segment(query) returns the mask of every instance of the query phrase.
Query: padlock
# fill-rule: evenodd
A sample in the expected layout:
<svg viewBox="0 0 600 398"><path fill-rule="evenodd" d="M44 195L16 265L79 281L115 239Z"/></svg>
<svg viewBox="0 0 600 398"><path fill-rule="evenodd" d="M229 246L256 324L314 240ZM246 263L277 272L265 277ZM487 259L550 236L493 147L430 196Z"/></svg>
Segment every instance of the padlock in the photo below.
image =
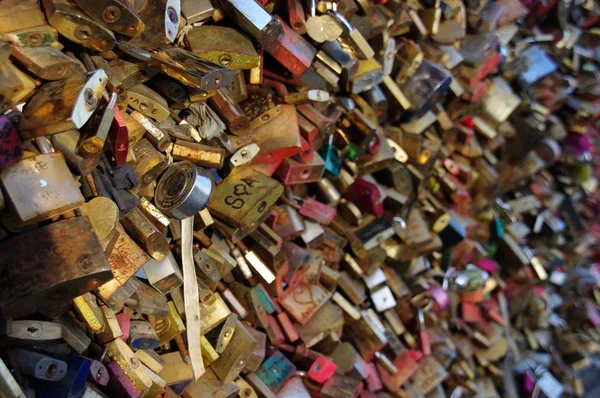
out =
<svg viewBox="0 0 600 398"><path fill-rule="evenodd" d="M45 23L42 25L19 29L3 34L2 35L3 37L10 38L22 47L27 47L50 46L58 44L58 31ZM35 18L28 18L32 20Z"/></svg>
<svg viewBox="0 0 600 398"><path fill-rule="evenodd" d="M231 132L236 135L244 135L250 133L250 120L239 106L232 99L229 92L225 87L216 91L214 95L209 98L208 102L225 123Z"/></svg>
<svg viewBox="0 0 600 398"><path fill-rule="evenodd" d="M107 387L107 391L120 396L128 397L132 397L139 396L140 392L135 386L132 381L128 378L123 369L116 361L112 361L106 365L110 379Z"/></svg>
<svg viewBox="0 0 600 398"><path fill-rule="evenodd" d="M158 261L162 261L166 257L169 250L168 243L164 236L145 216L140 209L134 208L128 213L126 217L121 220L123 226L130 236L153 258Z"/></svg>
<svg viewBox="0 0 600 398"><path fill-rule="evenodd" d="M276 19L271 15L255 0L248 1L238 0L219 0L218 2L225 15L232 19L237 25L241 27L256 40L257 40L266 51L270 51L276 48L279 44L279 40L283 33L283 27L280 20Z"/></svg>
<svg viewBox="0 0 600 398"><path fill-rule="evenodd" d="M117 339L106 344L108 357L119 364L127 377L134 385L137 390L142 391L149 389L152 385L152 381L144 369L144 367L141 362L125 342L121 339Z"/></svg>
<svg viewBox="0 0 600 398"><path fill-rule="evenodd" d="M43 397L77 395L83 392L86 383L86 379L91 365L91 361L84 357L71 355L67 357L62 357L66 365L66 373L60 381L50 381L46 380L32 379L32 386L37 396Z"/></svg>
<svg viewBox="0 0 600 398"><path fill-rule="evenodd" d="M94 333L99 333L103 331L105 326L102 313L96 301L96 297L89 293L76 297L72 300L75 310L83 321L87 328Z"/></svg>
<svg viewBox="0 0 600 398"><path fill-rule="evenodd" d="M99 307L102 313L102 319L105 326L103 331L95 336L99 343L105 343L121 336L122 335L122 331L115 315L114 311L107 306L103 305Z"/></svg>
<svg viewBox="0 0 600 398"><path fill-rule="evenodd" d="M155 92L146 86L140 84L129 88L127 91L127 95L128 103L130 106L144 115L155 119L159 121L167 120L169 116L169 109L166 100L160 96ZM133 115L131 116L143 125L144 124Z"/></svg>
<svg viewBox="0 0 600 398"><path fill-rule="evenodd" d="M36 1L27 0L25 1L10 1L2 5L0 14L2 25L1 29L2 33L15 31L35 27L46 23L44 16L39 6Z"/></svg>
<svg viewBox="0 0 600 398"><path fill-rule="evenodd" d="M43 355L36 352L20 349L16 349L12 351L16 364L21 372L26 375L37 379L57 382L61 380L66 376L67 370L67 362Z"/></svg>
<svg viewBox="0 0 600 398"><path fill-rule="evenodd" d="M212 368L221 381L221 382L226 383L233 381L239 374L245 365L257 345L257 341L246 326L238 320L233 336L229 344L221 356L213 363Z"/></svg>
<svg viewBox="0 0 600 398"><path fill-rule="evenodd" d="M176 47L172 47L151 53L131 45L131 42L137 40L137 38L127 43L122 41L118 43L119 47L122 51L135 58L148 63L148 67L152 68L180 81L184 84L188 86L206 91L218 90L221 86L226 86L232 82L235 74L233 70L219 66L201 58L186 50Z"/></svg>
<svg viewBox="0 0 600 398"><path fill-rule="evenodd" d="M268 215L268 211L283 192L283 187L275 181L255 171L251 168L247 168L231 173L222 183L217 186L208 206L211 213L233 227L244 228L249 228Z"/></svg>
<svg viewBox="0 0 600 398"><path fill-rule="evenodd" d="M212 26L205 25L194 27L186 36L186 47L193 53L207 60L219 65L235 70L247 70L258 66L260 61L259 56L253 46L251 41L234 29L220 26Z"/></svg>
<svg viewBox="0 0 600 398"><path fill-rule="evenodd" d="M129 41L131 45L140 47L146 50L153 50L165 44L174 42L178 33L179 29L181 9L181 2L178 0L161 0L154 2L145 2L135 3L135 13L144 25L144 30L138 35Z"/></svg>
<svg viewBox="0 0 600 398"><path fill-rule="evenodd" d="M268 387L273 392L278 391L292 374L296 371L296 368L291 361L284 356L280 351L276 351L275 353L264 361L261 367L256 373L256 374Z"/></svg>
<svg viewBox="0 0 600 398"><path fill-rule="evenodd" d="M353 49L358 58L365 60L375 57L375 52L358 29L351 25L348 21L340 12L332 10L328 10L327 13L336 19L343 27L342 39L348 43Z"/></svg>
<svg viewBox="0 0 600 398"><path fill-rule="evenodd" d="M154 289L144 284L140 283L135 293L130 298L125 301L125 305L139 313L151 315L159 317L164 317L168 315L169 311L168 304L165 297Z"/></svg>
<svg viewBox="0 0 600 398"><path fill-rule="evenodd" d="M159 338L155 331L150 323L143 321L132 321L130 330L129 339L129 345L134 348L138 349L147 350L151 350L157 347L159 343Z"/></svg>
<svg viewBox="0 0 600 398"><path fill-rule="evenodd" d="M2 78L2 84L0 87L0 93L4 96L0 102L0 109L6 110L9 106L18 104L22 100L30 95L38 83L20 70L9 61L6 62L0 65L0 75Z"/></svg>
<svg viewBox="0 0 600 398"><path fill-rule="evenodd" d="M4 115L0 117L1 130L0 128L0 142L2 143L0 149L0 172L18 161L21 157L23 153L22 144L16 129L9 119Z"/></svg>
<svg viewBox="0 0 600 398"><path fill-rule="evenodd" d="M326 398L343 397L352 397L359 396L363 390L364 386L363 382L354 378L336 374L334 374L330 379L325 382L320 392L322 397Z"/></svg>
<svg viewBox="0 0 600 398"><path fill-rule="evenodd" d="M32 239L37 242L35 246L53 253L54 261L44 261L39 264L29 258L27 262L41 269L48 267L54 268L58 264L68 264L77 263L77 267L68 267L69 273L62 275L57 275L51 271L46 275L42 272L37 272L38 278L28 279L35 284L29 287L29 282L18 283L19 290L14 292L6 286L4 291L7 295L2 300L3 313L7 316L19 313L25 315L32 310L30 302L31 299L40 303L39 299L43 297L42 302L49 304L78 296L98 286L110 278L110 269L99 243L93 232L91 224L83 217L77 217L55 223L5 242L3 252L6 257L2 262L7 261L11 258L13 262L23 258L25 252L20 249ZM17 277L9 273L6 280L13 284ZM57 289L61 290L59 297L53 292ZM81 237L86 237L85 241L81 241ZM58 250L61 248L69 250Z"/></svg>
<svg viewBox="0 0 600 398"><path fill-rule="evenodd" d="M96 51L104 52L112 50L116 43L115 37L113 33L86 15L80 10L65 0L44 0L42 3L48 22L62 35L74 42Z"/></svg>
<svg viewBox="0 0 600 398"><path fill-rule="evenodd" d="M113 250L108 259L114 274L114 278L98 288L98 294L105 302L123 285L127 283L132 276L145 264L151 259L135 242L127 233L121 230ZM130 294L125 300L131 296Z"/></svg>
<svg viewBox="0 0 600 398"><path fill-rule="evenodd" d="M78 154L86 158L94 158L99 156L104 148L104 145L112 125L115 118L115 112L114 107L116 103L117 97L116 93L113 93L108 103L88 120L86 129L84 134L80 137L80 141L78 147Z"/></svg>
<svg viewBox="0 0 600 398"><path fill-rule="evenodd" d="M165 294L179 287L183 284L183 278L179 266L171 253L170 253L161 261L151 260L144 265L144 270L150 284L155 288L164 294Z"/></svg>
<svg viewBox="0 0 600 398"><path fill-rule="evenodd" d="M82 72L80 65L77 61L58 50L52 47L24 47L19 49L14 47L12 54L29 72L42 79L47 80L60 80L68 78L74 74Z"/></svg>
<svg viewBox="0 0 600 398"><path fill-rule="evenodd" d="M140 189L146 187L156 179L167 167L165 159L152 145L147 139L143 139L131 148L131 154L127 157L131 159L131 165L139 183L138 188Z"/></svg>
<svg viewBox="0 0 600 398"><path fill-rule="evenodd" d="M312 284L300 283L295 286L291 286L286 289L283 294L278 297L278 301L286 310L292 318L302 325L306 324L315 313L325 304L332 294L317 284Z"/></svg>
<svg viewBox="0 0 600 398"><path fill-rule="evenodd" d="M193 24L210 18L215 14L215 10L212 4L209 0L196 0L188 2L184 2L181 7L182 14L186 20L188 24Z"/></svg>
<svg viewBox="0 0 600 398"><path fill-rule="evenodd" d="M107 81L106 74L100 69L88 75L79 73L65 80L47 83L40 88L33 97L29 100L18 125L20 135L23 139L53 134L80 128L88 121L98 104ZM48 112L52 113L50 118Z"/></svg>
<svg viewBox="0 0 600 398"><path fill-rule="evenodd" d="M113 0L97 4L93 4L85 1L80 0L76 2L78 6L97 22L105 26L109 29L120 34L132 37L139 36L145 29L144 23L136 13L132 6L134 4L119 0Z"/></svg>
<svg viewBox="0 0 600 398"><path fill-rule="evenodd" d="M214 190L214 181L208 172L189 162L180 162L171 166L167 170L162 176L156 187L155 200L158 209L177 219L183 219L196 213L206 207L211 196Z"/></svg>

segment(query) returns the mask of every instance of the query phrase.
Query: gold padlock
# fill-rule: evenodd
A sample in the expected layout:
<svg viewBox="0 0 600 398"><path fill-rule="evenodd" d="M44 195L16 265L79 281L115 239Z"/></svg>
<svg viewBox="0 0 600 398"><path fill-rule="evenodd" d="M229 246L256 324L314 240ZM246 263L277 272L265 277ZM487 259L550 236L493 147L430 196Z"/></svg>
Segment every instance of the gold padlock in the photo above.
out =
<svg viewBox="0 0 600 398"><path fill-rule="evenodd" d="M87 75L79 73L67 79L44 84L26 104L18 128L20 135L24 139L53 134L80 128L88 121L98 105L107 82L107 76L101 69Z"/></svg>
<svg viewBox="0 0 600 398"><path fill-rule="evenodd" d="M74 209L85 202L76 182L69 170L62 153L47 153L23 159L4 170L0 176L0 180L6 195L6 199L10 204L16 215L25 223L33 223L51 218Z"/></svg>
<svg viewBox="0 0 600 398"><path fill-rule="evenodd" d="M74 75L74 74L82 72L81 65L74 59L68 56L62 52L52 47L47 46L33 47L14 48L12 55L29 71L40 78L46 80L62 80Z"/></svg>
<svg viewBox="0 0 600 398"><path fill-rule="evenodd" d="M185 35L186 47L193 53L216 64L235 70L244 70L253 68L259 66L259 56L250 40L236 30L227 27L219 26L202 25L195 27Z"/></svg>
<svg viewBox="0 0 600 398"><path fill-rule="evenodd" d="M89 17L79 9L70 4L68 0L43 0L42 3L49 23L65 37L74 42L96 51L104 52L112 50L116 43L115 37L113 33Z"/></svg>
<svg viewBox="0 0 600 398"><path fill-rule="evenodd" d="M234 228L248 228L260 224L260 220L264 219L272 206L283 192L283 185L249 167L241 170L232 172L221 184L217 185L209 203L208 207L212 214Z"/></svg>

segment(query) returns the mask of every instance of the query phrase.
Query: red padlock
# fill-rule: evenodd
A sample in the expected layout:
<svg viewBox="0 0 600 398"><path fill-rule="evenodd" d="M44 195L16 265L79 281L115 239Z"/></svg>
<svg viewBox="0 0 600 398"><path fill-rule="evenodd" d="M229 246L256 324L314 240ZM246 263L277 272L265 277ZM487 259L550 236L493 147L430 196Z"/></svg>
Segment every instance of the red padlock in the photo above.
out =
<svg viewBox="0 0 600 398"><path fill-rule="evenodd" d="M116 318L118 323L121 329L122 333L120 337L123 341L127 341L128 337L129 339L130 327L131 319L129 314L123 312L118 314L117 313Z"/></svg>
<svg viewBox="0 0 600 398"><path fill-rule="evenodd" d="M353 184L347 189L346 198L355 204L361 211L373 214L377 217L381 217L383 214L383 202L378 187L376 185L361 178L357 178Z"/></svg>
<svg viewBox="0 0 600 398"><path fill-rule="evenodd" d="M278 45L274 50L269 51L272 56L285 67L295 76L299 77L303 75L310 66L316 54L316 50L308 41L298 34L291 28L282 19L277 17L283 27L283 33L280 37Z"/></svg>
<svg viewBox="0 0 600 398"><path fill-rule="evenodd" d="M128 151L129 140L128 135L128 129L119 109L114 106L114 118L111 125L107 139L110 151L111 151L115 160L117 166L119 167L123 166L126 162Z"/></svg>
<svg viewBox="0 0 600 398"><path fill-rule="evenodd" d="M322 384L334 375L337 368L337 365L332 361L323 356L319 356L312 364L309 369L307 373L308 377L315 381Z"/></svg>
<svg viewBox="0 0 600 398"><path fill-rule="evenodd" d="M330 207L308 196L304 201L298 213L303 216L311 219L321 224L329 225L335 216L338 211L334 208Z"/></svg>

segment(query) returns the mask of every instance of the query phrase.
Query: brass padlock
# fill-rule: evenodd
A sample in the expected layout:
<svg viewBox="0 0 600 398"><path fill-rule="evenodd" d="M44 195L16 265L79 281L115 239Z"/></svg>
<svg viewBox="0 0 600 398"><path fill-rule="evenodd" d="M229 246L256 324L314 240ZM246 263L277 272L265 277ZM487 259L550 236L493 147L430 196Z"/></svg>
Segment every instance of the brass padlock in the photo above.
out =
<svg viewBox="0 0 600 398"><path fill-rule="evenodd" d="M163 49L157 52L150 53L123 41L118 42L120 49L133 57L148 63L148 66L182 82L185 85L206 91L212 91L229 84L233 81L235 74L233 70L216 65L211 62L197 56L190 52L178 47L171 47Z"/></svg>
<svg viewBox="0 0 600 398"><path fill-rule="evenodd" d="M203 58L221 66L235 70L244 70L253 68L258 66L260 61L259 56L250 40L237 31L228 27L203 25L195 27L185 35L186 46L191 52Z"/></svg>
<svg viewBox="0 0 600 398"><path fill-rule="evenodd" d="M147 50L153 50L166 44L174 42L178 34L180 22L181 4L181 0L159 0L155 1L137 1L134 3L136 8L135 12L144 25L144 30L138 35L129 41L130 44Z"/></svg>
<svg viewBox="0 0 600 398"><path fill-rule="evenodd" d="M0 263L5 265L19 263L19 267L7 267L0 300L3 314L7 317L22 316L33 312L41 306L49 306L83 294L95 288L111 278L111 269L89 222L86 217L76 217L67 220L63 220L3 242L0 257ZM31 268L37 270L32 273L26 271Z"/></svg>
<svg viewBox="0 0 600 398"><path fill-rule="evenodd" d="M10 0L2 3L0 7L0 33L11 32L43 25L46 23L44 16L37 1L35 0Z"/></svg>
<svg viewBox="0 0 600 398"><path fill-rule="evenodd" d="M60 51L52 47L46 46L28 47L19 48L13 47L12 55L29 71L40 78L46 80L60 80L68 78L78 73L82 72L79 62Z"/></svg>
<svg viewBox="0 0 600 398"><path fill-rule="evenodd" d="M107 82L107 75L101 70L97 70L87 75L80 73L67 79L44 84L28 102L24 109L18 127L21 137L25 139L54 134L80 128L87 122L97 107Z"/></svg>
<svg viewBox="0 0 600 398"><path fill-rule="evenodd" d="M73 5L67 0L43 0L42 2L48 22L62 35L74 42L96 51L104 52L112 50L116 43L114 34L103 26L99 24Z"/></svg>
<svg viewBox="0 0 600 398"><path fill-rule="evenodd" d="M22 47L54 46L58 44L58 31L46 23L42 25L20 29L9 32L1 35L14 41L15 41Z"/></svg>
<svg viewBox="0 0 600 398"><path fill-rule="evenodd" d="M145 25L132 8L133 2L129 2L125 0L113 0L97 2L90 2L83 0L76 0L77 5L91 17L96 21L113 31L128 36L135 37L142 33L145 29Z"/></svg>
<svg viewBox="0 0 600 398"><path fill-rule="evenodd" d="M283 192L283 186L276 181L258 172L248 166L239 171L232 172L221 184L217 185L210 199L208 207L212 214L234 228L248 229L260 223L259 221L265 218L272 206Z"/></svg>
<svg viewBox="0 0 600 398"><path fill-rule="evenodd" d="M138 188L141 189L147 186L155 180L167 167L167 165L163 155L157 151L147 139L143 138L136 144L132 147L130 147L130 153L128 156L128 161L132 166L139 183Z"/></svg>
<svg viewBox="0 0 600 398"><path fill-rule="evenodd" d="M15 213L23 223L33 223L51 218L74 209L85 202L76 182L70 172L62 154L58 153L48 153L22 159L5 170L0 175L0 180L7 198Z"/></svg>

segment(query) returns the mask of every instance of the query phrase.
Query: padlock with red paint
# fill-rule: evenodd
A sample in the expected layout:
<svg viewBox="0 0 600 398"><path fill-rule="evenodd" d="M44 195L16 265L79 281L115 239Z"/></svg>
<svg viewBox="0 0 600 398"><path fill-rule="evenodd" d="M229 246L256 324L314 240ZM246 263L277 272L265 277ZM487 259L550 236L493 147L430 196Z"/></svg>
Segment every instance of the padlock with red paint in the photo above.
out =
<svg viewBox="0 0 600 398"><path fill-rule="evenodd" d="M123 341L127 341L129 337L131 320L130 315L124 312L123 312L116 315L117 322L118 322L122 332L122 334L120 337Z"/></svg>
<svg viewBox="0 0 600 398"><path fill-rule="evenodd" d="M323 356L319 356L312 364L307 372L307 374L312 380L322 384L335 374L337 366L334 362Z"/></svg>
<svg viewBox="0 0 600 398"><path fill-rule="evenodd" d="M107 139L109 148L113 155L117 166L119 167L123 166L126 162L129 144L129 138L128 129L119 109L115 106L114 111L114 118L111 125Z"/></svg>
<svg viewBox="0 0 600 398"><path fill-rule="evenodd" d="M383 214L383 201L378 188L376 185L361 178L357 178L349 188L345 196L349 200L355 204L361 211L373 214L377 217L381 217Z"/></svg>
<svg viewBox="0 0 600 398"><path fill-rule="evenodd" d="M295 76L302 76L310 66L316 54L316 49L310 43L291 28L282 19L276 16L283 28L283 34L279 37L277 45L273 50L268 50L271 55L285 67Z"/></svg>
<svg viewBox="0 0 600 398"><path fill-rule="evenodd" d="M317 222L325 225L329 225L337 213L336 209L328 206L308 196L304 201L299 211L300 215L311 219Z"/></svg>

